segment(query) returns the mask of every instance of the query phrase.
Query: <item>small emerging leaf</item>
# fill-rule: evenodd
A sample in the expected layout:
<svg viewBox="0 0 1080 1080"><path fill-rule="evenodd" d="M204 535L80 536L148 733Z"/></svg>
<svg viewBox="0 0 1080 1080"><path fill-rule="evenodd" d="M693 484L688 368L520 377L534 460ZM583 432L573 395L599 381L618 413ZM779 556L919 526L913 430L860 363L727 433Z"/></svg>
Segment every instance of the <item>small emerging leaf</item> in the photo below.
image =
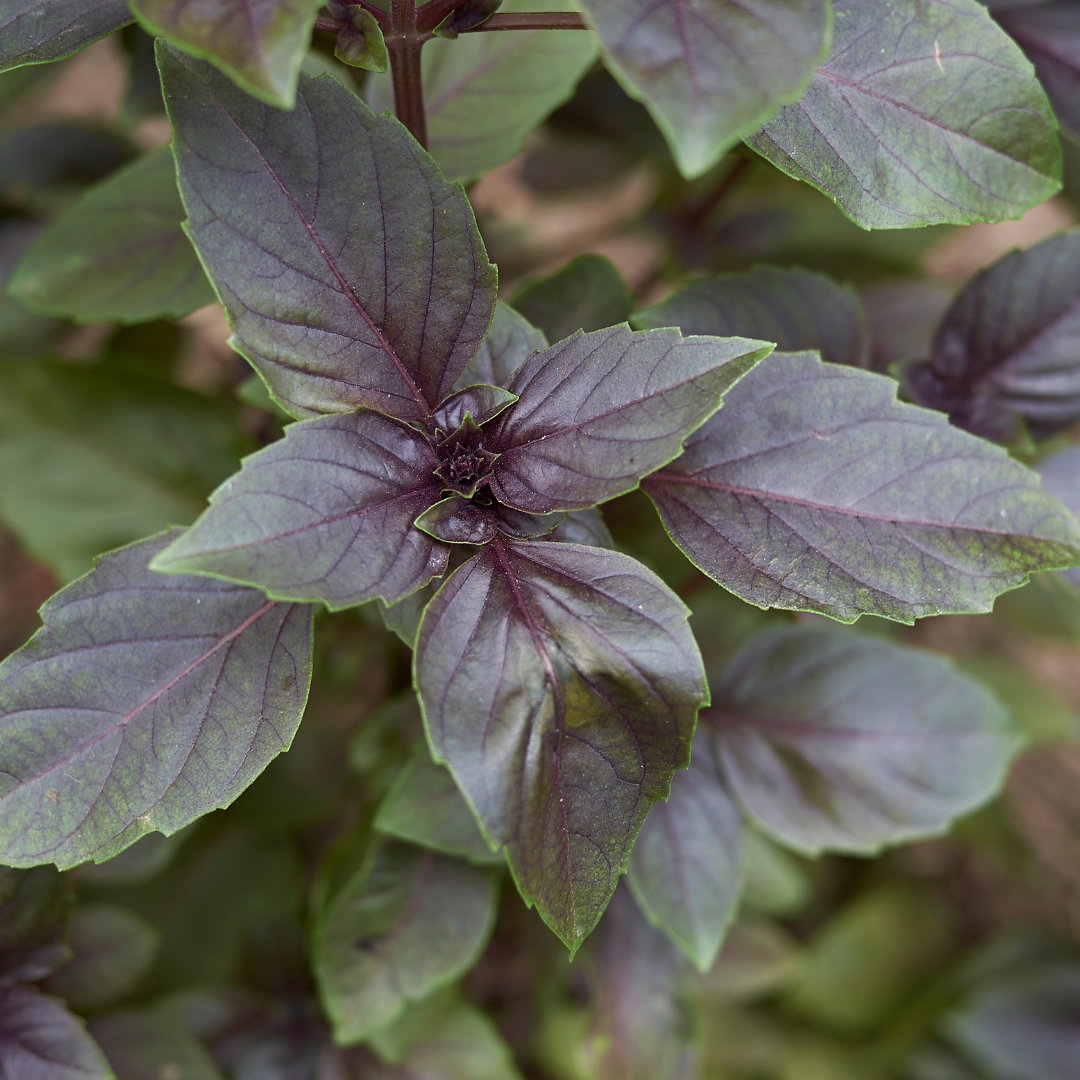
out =
<svg viewBox="0 0 1080 1080"><path fill-rule="evenodd" d="M344 7L345 24L337 34L334 52L335 58L348 65L372 72L386 72L388 64L388 54L383 34L378 22L372 13L357 4Z"/></svg>
<svg viewBox="0 0 1080 1080"><path fill-rule="evenodd" d="M100 1050L87 1033L82 1022L66 1010L61 1002L29 990L12 987L0 987L0 1076L38 1080L114 1080L113 1074Z"/></svg>
<svg viewBox="0 0 1080 1080"><path fill-rule="evenodd" d="M133 21L132 15L125 0L0 0L0 72L30 64L38 64L62 59Z"/></svg>

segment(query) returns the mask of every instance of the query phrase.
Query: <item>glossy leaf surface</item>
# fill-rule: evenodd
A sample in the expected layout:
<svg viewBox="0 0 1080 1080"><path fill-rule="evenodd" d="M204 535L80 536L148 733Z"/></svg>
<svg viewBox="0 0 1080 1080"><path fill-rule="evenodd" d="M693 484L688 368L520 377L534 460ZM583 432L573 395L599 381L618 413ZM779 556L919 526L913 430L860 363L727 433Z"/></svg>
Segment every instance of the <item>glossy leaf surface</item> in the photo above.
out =
<svg viewBox="0 0 1080 1080"><path fill-rule="evenodd" d="M116 1080L153 1080L158 1077L178 1076L185 1080L221 1080L221 1075L203 1045L178 1024L148 1011L125 1010L96 1019L90 1026L91 1034L104 1051L116 1075Z"/></svg>
<svg viewBox="0 0 1080 1080"><path fill-rule="evenodd" d="M258 592L201 578L155 575L146 564L175 534L166 533L102 557L94 571L54 596L42 609L44 629L0 666L0 860L14 866L51 861L62 867L111 856L151 830L172 833L203 814L231 802L292 739L304 708L310 676L311 614L309 607L273 604Z"/></svg>
<svg viewBox="0 0 1080 1080"><path fill-rule="evenodd" d="M240 92L213 68L158 47L165 97L174 130L181 193L190 216L188 231L231 318L235 345L263 374L278 400L298 417L365 406L408 419L421 419L445 397L481 344L492 317L496 282L463 190L448 183L396 119L377 115L332 78L301 79L297 109L287 113L267 108Z"/></svg>
<svg viewBox="0 0 1080 1080"><path fill-rule="evenodd" d="M811 183L829 195L851 219L866 228L894 228L1015 217L1059 190L1061 167L1055 120L1043 91L1018 46L994 23L979 0L895 0L885 8L876 0L836 0L832 52L799 102L786 107L747 142L759 153L794 178Z"/></svg>
<svg viewBox="0 0 1080 1080"><path fill-rule="evenodd" d="M497 304L489 333L454 388L459 389L478 383L505 386L524 361L535 352L547 349L548 342L544 334L530 323L512 307L500 301Z"/></svg>
<svg viewBox="0 0 1080 1080"><path fill-rule="evenodd" d="M431 473L437 461L429 444L419 433L378 413L362 410L345 415L320 417L289 426L285 438L245 460L243 471L216 490L207 513L154 561L154 569L171 573L203 573L258 586L274 598L322 601L334 610L380 597L391 604L418 589L445 570L448 550L412 525L418 514L442 497Z"/></svg>
<svg viewBox="0 0 1080 1080"><path fill-rule="evenodd" d="M830 9L826 0L754 0L738 3L722 0L660 0L582 0L581 8L599 36L607 63L631 95L643 101L666 136L683 175L694 177L708 169L733 142L756 129L781 103L794 100L808 83L829 39Z"/></svg>
<svg viewBox="0 0 1080 1080"><path fill-rule="evenodd" d="M448 765L491 841L505 848L520 892L573 951L594 927L626 865L632 843L652 802L667 795L673 771L686 765L697 706L708 698L698 650L686 624L687 610L659 579L631 558L615 552L560 543L497 541L456 571L436 594L421 622L415 654L415 678L434 755Z"/></svg>
<svg viewBox="0 0 1080 1080"><path fill-rule="evenodd" d="M174 160L168 147L159 147L93 187L51 224L23 257L10 286L13 296L33 311L87 322L109 320L131 323L162 317L182 317L216 299L190 243L180 228L185 215L177 190Z"/></svg>
<svg viewBox="0 0 1080 1080"><path fill-rule="evenodd" d="M490 446L500 454L490 488L504 504L531 513L583 509L637 487L638 480L678 455L684 439L717 410L726 392L772 348L768 344L744 339L684 338L675 330L631 332L625 325L569 338L525 362L507 386L520 400L494 423Z"/></svg>
<svg viewBox="0 0 1080 1080"><path fill-rule="evenodd" d="M533 325L540 329L551 343L558 343L580 330L587 332L606 328L625 322L633 311L633 299L619 272L610 260L598 255L587 254L576 257L553 274L523 287L513 296L512 305Z"/></svg>
<svg viewBox="0 0 1080 1080"><path fill-rule="evenodd" d="M684 334L747 337L774 342L780 351L818 350L824 361L862 367L868 365L870 346L869 331L861 303L853 290L840 286L825 276L797 268L785 269L760 265L747 273L726 275L689 284L661 302L633 316L633 325L645 329L676 325Z"/></svg>
<svg viewBox="0 0 1080 1080"><path fill-rule="evenodd" d="M0 984L38 981L66 962L71 954L66 944L68 929L74 898L65 876L49 865L23 871L0 867Z"/></svg>
<svg viewBox="0 0 1080 1080"><path fill-rule="evenodd" d="M459 977L473 964L493 929L495 913L495 878L488 872L439 854L389 840L378 847L370 860L339 892L322 918L317 934L315 969L324 1005L330 1017L336 1040L345 1044L362 1041L400 1016L408 1002L420 1000Z"/></svg>
<svg viewBox="0 0 1080 1080"><path fill-rule="evenodd" d="M113 1075L100 1050L87 1034L82 1022L66 1010L61 1002L29 990L12 987L0 987L0 1075L13 1078L32 1077L36 1080L113 1080Z"/></svg>
<svg viewBox="0 0 1080 1080"><path fill-rule="evenodd" d="M163 35L167 40L190 54L208 59L250 94L282 109L291 109L295 103L297 79L302 61L308 47L318 5L311 0L213 0L200 4L192 4L182 0L131 0L131 6L143 26L154 35Z"/></svg>
<svg viewBox="0 0 1080 1080"><path fill-rule="evenodd" d="M943 415L896 402L894 381L852 368L822 364L813 354L777 354L767 359L729 394L723 411L690 438L684 456L643 483L673 539L699 568L742 598L759 606L818 611L849 622L865 611L903 622L949 611L988 611L997 594L1025 582L1028 572L1072 564L1080 548L1076 522L1040 487L1037 477L997 447L950 427Z"/></svg>
<svg viewBox="0 0 1080 1080"><path fill-rule="evenodd" d="M1008 442L1018 438L1021 420L1039 438L1066 428L1080 418L1080 232L1070 232L1050 238L1025 251L1014 251L977 276L958 296L944 318L935 336L929 361L904 368L903 376L917 403L947 412L953 423L983 437Z"/></svg>
<svg viewBox="0 0 1080 1080"><path fill-rule="evenodd" d="M627 877L628 884L648 920L661 931L704 973L713 965L730 922L734 918L742 882L743 818L721 781L713 744L704 731L695 739L689 770L674 774L669 801L654 803L636 841Z"/></svg>
<svg viewBox="0 0 1080 1080"><path fill-rule="evenodd" d="M952 820L993 796L1019 743L1006 711L982 686L933 654L896 646L877 638L835 628L803 626L764 631L754 636L732 660L714 694L714 705L702 714L701 723L712 734L728 785L748 812L765 829L790 847L813 855L826 850L871 853L883 846L943 832Z"/></svg>
<svg viewBox="0 0 1080 1080"><path fill-rule="evenodd" d="M0 72L28 64L37 64L61 59L131 22L133 17L124 0L4 0L0 5Z"/></svg>

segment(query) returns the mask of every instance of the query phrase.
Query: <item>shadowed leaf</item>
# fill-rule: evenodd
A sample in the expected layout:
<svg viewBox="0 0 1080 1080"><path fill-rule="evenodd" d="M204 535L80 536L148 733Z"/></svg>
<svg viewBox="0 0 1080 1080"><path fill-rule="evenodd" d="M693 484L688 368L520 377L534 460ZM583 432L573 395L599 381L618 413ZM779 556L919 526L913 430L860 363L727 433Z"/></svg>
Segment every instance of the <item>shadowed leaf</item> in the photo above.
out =
<svg viewBox="0 0 1080 1080"><path fill-rule="evenodd" d="M455 386L456 391L477 383L505 386L524 361L535 352L545 350L548 344L545 335L510 306L500 301L497 304L489 333Z"/></svg>
<svg viewBox="0 0 1080 1080"><path fill-rule="evenodd" d="M110 857L152 829L171 834L208 811L229 804L292 739L304 708L310 676L311 609L267 601L262 593L201 578L155 575L146 568L150 559L176 535L174 530L102 557L94 571L57 594L42 608L43 629L0 666L0 859L13 866L53 861L61 868Z"/></svg>
<svg viewBox="0 0 1080 1080"><path fill-rule="evenodd" d="M113 1075L102 1053L86 1032L82 1022L68 1012L61 1002L29 990L11 987L0 987L0 1076L38 1080L113 1080Z"/></svg>
<svg viewBox="0 0 1080 1080"><path fill-rule="evenodd" d="M0 0L0 72L28 64L37 64L62 59L134 20L125 0Z"/></svg>
<svg viewBox="0 0 1080 1080"><path fill-rule="evenodd" d="M1080 519L1080 447L1070 447L1046 459L1039 464L1038 471L1046 490L1057 499L1076 516ZM1080 567L1072 567L1062 572L1063 576L1080 590Z"/></svg>
<svg viewBox="0 0 1080 1080"><path fill-rule="evenodd" d="M66 943L74 896L64 875L51 866L42 866L23 871L0 866L0 984L38 981L66 962L71 954Z"/></svg>
<svg viewBox="0 0 1080 1080"><path fill-rule="evenodd" d="M116 1080L221 1080L221 1075L203 1045L179 1025L166 1018L147 1011L125 1010L97 1019L90 1026L91 1034L104 1051L116 1075Z"/></svg>

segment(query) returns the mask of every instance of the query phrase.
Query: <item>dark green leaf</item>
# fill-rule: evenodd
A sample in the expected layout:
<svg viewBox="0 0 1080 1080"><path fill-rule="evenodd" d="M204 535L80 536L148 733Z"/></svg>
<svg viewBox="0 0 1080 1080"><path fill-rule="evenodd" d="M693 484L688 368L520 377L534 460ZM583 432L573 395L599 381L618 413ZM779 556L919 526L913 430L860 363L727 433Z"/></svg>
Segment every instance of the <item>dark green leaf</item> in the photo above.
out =
<svg viewBox="0 0 1080 1080"><path fill-rule="evenodd" d="M645 329L677 325L684 334L749 337L774 342L780 351L818 350L825 361L861 367L868 365L870 344L866 317L856 293L824 276L804 270L760 266L744 274L733 274L691 283L668 298L634 316L633 325Z"/></svg>
<svg viewBox="0 0 1080 1080"><path fill-rule="evenodd" d="M412 526L416 516L441 498L432 471L437 462L429 443L410 427L363 408L345 415L319 417L287 427L286 437L245 460L243 471L216 490L206 514L154 560L154 569L170 573L202 573L257 586L276 599L322 601L335 610L380 597L389 604L401 599L446 571L448 549Z"/></svg>
<svg viewBox="0 0 1080 1080"><path fill-rule="evenodd" d="M146 119L164 117L164 107L155 53L155 39L137 24L132 24L121 31L120 40L129 60L128 85L123 106L121 121L134 126Z"/></svg>
<svg viewBox="0 0 1080 1080"><path fill-rule="evenodd" d="M34 982L42 979L68 960L70 955L66 940L73 899L65 876L52 867L43 866L24 871L0 867L0 983Z"/></svg>
<svg viewBox="0 0 1080 1080"><path fill-rule="evenodd" d="M102 1053L87 1034L82 1022L69 1013L61 1002L28 990L8 987L0 989L0 1075L15 1080L112 1080L113 1075Z"/></svg>
<svg viewBox="0 0 1080 1080"><path fill-rule="evenodd" d="M0 0L0 72L28 64L37 64L61 59L131 22L132 17L125 0Z"/></svg>
<svg viewBox="0 0 1080 1080"><path fill-rule="evenodd" d="M730 388L772 350L767 343L737 338L682 337L675 329L632 332L625 326L572 337L527 360L507 386L520 400L493 424L489 446L500 454L490 485L495 497L507 505L534 514L586 508L635 488L642 477L678 456L685 438L713 414Z"/></svg>
<svg viewBox="0 0 1080 1080"><path fill-rule="evenodd" d="M421 739L380 806L373 825L379 831L411 842L422 847L461 857L483 865L501 865L504 859L491 851L479 830L476 820L447 769L433 762L426 744Z"/></svg>
<svg viewBox="0 0 1080 1080"><path fill-rule="evenodd" d="M580 255L552 275L522 287L512 298L512 305L533 325L540 329L551 343L558 343L580 330L587 332L603 329L625 322L633 310L633 299L619 272L609 259L598 255Z"/></svg>
<svg viewBox="0 0 1080 1080"><path fill-rule="evenodd" d="M172 833L213 808L228 805L291 740L302 714L310 677L311 610L307 607L273 604L258 592L201 578L153 575L146 563L176 535L169 532L102 557L94 572L58 593L42 608L43 630L0 666L0 859L11 866L53 862L62 867L108 858L151 830Z"/></svg>
<svg viewBox="0 0 1080 1080"><path fill-rule="evenodd" d="M1025 251L1014 251L975 278L957 297L937 331L929 362L905 367L903 376L917 403L946 412L954 424L981 436L1004 442L1016 441L1023 422L1037 438L1052 434L1080 420L1080 232L1070 232L1044 241Z"/></svg>
<svg viewBox="0 0 1080 1080"><path fill-rule="evenodd" d="M498 540L454 573L441 588L423 615L416 646L415 678L435 758L448 764L492 843L505 847L520 892L573 951L596 924L626 866L632 844L651 803L667 796L674 769L686 766L697 707L708 698L698 650L686 624L687 609L656 576L624 554L576 545Z"/></svg>
<svg viewBox="0 0 1080 1080"><path fill-rule="evenodd" d="M683 174L692 177L703 173L738 139L757 129L781 103L795 100L809 82L830 38L831 13L828 0L745 0L737 3L730 0L583 0L580 5L599 36L610 69L633 97L643 100L666 138Z"/></svg>
<svg viewBox="0 0 1080 1080"><path fill-rule="evenodd" d="M348 65L375 72L386 72L388 64L388 54L382 31L373 14L359 5L344 7L345 24L338 32L334 52L335 58Z"/></svg>
<svg viewBox="0 0 1080 1080"><path fill-rule="evenodd" d="M349 411L362 405L409 419L421 419L447 395L479 347L492 319L497 273L488 260L464 191L448 183L396 119L376 115L335 80L301 78L299 106L291 113L270 110L241 93L211 67L159 47L159 60L176 147L181 193L190 216L188 229L233 323L235 346L261 371L277 397L296 416Z"/></svg>
<svg viewBox="0 0 1080 1080"><path fill-rule="evenodd" d="M1005 710L981 685L930 653L897 647L881 639L834 627L798 626L760 632L734 657L714 694L714 706L701 714L711 733L729 786L749 814L774 836L795 849L812 854L825 850L872 853L884 845L942 833L952 820L982 804L996 792L1019 742Z"/></svg>
<svg viewBox="0 0 1080 1080"><path fill-rule="evenodd" d="M1030 571L1071 565L1080 557L1080 527L1039 485L1037 476L995 446L950 427L943 415L895 401L896 383L879 375L821 362L812 354L775 354L731 391L722 411L689 439L685 455L643 482L673 539L699 568L744 599L758 605L822 612L847 622L865 611L903 622L949 611L988 611L996 594L1024 583Z"/></svg>
<svg viewBox="0 0 1080 1080"><path fill-rule="evenodd" d="M52 566L64 581L89 571L94 555L175 523L194 520L208 492L235 469L243 446L231 409L145 373L146 363L115 358L92 366L42 362L0 363L0 516L33 555Z"/></svg>
<svg viewBox="0 0 1080 1080"><path fill-rule="evenodd" d="M891 228L1012 218L1054 194L1060 188L1061 158L1051 108L1023 53L993 21L978 0L893 0L884 10L879 0L835 0L835 28L831 56L818 70L803 99L782 109L748 144L785 172L824 191L856 222L866 228Z"/></svg>
<svg viewBox="0 0 1080 1080"><path fill-rule="evenodd" d="M482 383L505 386L524 361L535 352L546 349L548 343L543 333L534 327L514 309L500 301L497 305L489 333L454 388L463 389L471 384Z"/></svg>
<svg viewBox="0 0 1080 1080"><path fill-rule="evenodd" d="M222 1080L221 1075L204 1047L177 1024L149 1012L130 1010L108 1015L93 1022L90 1027L91 1034L104 1051L116 1075L116 1080Z"/></svg>
<svg viewBox="0 0 1080 1080"><path fill-rule="evenodd" d="M627 879L629 886L649 921L665 933L703 973L712 967L728 927L734 917L742 882L743 818L721 782L713 744L704 733L695 739L689 771L675 774L668 801L654 803L633 849Z"/></svg>
<svg viewBox="0 0 1080 1080"><path fill-rule="evenodd" d="M43 224L17 219L0 220L0 342L5 352L5 361L17 356L35 355L44 351L48 340L62 325L57 320L33 314L7 294L7 285L23 254L42 232Z"/></svg>
<svg viewBox="0 0 1080 1080"><path fill-rule="evenodd" d="M181 317L216 299L196 256L180 226L185 215L176 186L174 161L169 147L160 147L93 187L47 228L22 259L10 285L11 294L32 311L84 321L144 322L162 316Z"/></svg>
<svg viewBox="0 0 1080 1080"><path fill-rule="evenodd" d="M379 845L365 866L334 897L318 926L314 965L322 998L339 1043L361 1042L399 1017L409 1001L419 1001L458 978L474 963L495 925L496 880L491 873L450 858L392 840Z"/></svg>
<svg viewBox="0 0 1080 1080"><path fill-rule="evenodd" d="M132 9L142 25L152 34L160 35L186 53L208 59L248 93L280 109L293 109L301 63L308 48L318 6L313 0L217 0L213 3L191 4L183 0L130 0Z"/></svg>
<svg viewBox="0 0 1080 1080"><path fill-rule="evenodd" d="M82 1011L98 1009L126 996L147 972L158 946L158 938L153 929L132 912L123 908L104 904L79 905L72 922L70 937L72 960L52 976L46 985L48 992L64 999L70 1007Z"/></svg>

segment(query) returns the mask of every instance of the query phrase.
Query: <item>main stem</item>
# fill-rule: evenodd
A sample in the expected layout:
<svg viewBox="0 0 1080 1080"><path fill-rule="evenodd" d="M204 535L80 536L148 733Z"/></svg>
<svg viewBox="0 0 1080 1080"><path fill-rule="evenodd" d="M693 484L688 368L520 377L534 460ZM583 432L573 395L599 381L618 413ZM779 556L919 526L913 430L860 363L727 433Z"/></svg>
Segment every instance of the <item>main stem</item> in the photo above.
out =
<svg viewBox="0 0 1080 1080"><path fill-rule="evenodd" d="M427 35L418 32L415 0L391 0L390 28L386 41L394 89L396 115L423 148L427 146L426 118L421 73L421 50Z"/></svg>

